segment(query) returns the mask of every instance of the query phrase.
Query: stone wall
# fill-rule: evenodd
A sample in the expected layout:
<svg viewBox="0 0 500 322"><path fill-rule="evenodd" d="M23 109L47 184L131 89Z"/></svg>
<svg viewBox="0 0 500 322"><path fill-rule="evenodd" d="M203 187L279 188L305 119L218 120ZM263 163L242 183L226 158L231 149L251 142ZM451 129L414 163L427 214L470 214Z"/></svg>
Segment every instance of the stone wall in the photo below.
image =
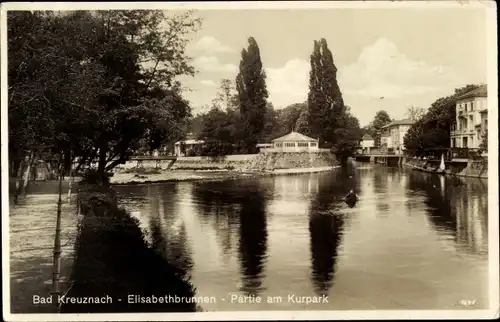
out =
<svg viewBox="0 0 500 322"><path fill-rule="evenodd" d="M129 161L125 164L120 166L117 170L128 172L136 170L138 168L146 169L171 170L186 170L209 171L234 170L236 171L245 169L258 154L250 154L248 155L230 155L218 158L197 156L189 157L178 157L176 161L172 164L172 160L162 160L158 162L153 160L142 160L139 166L136 160Z"/></svg>
<svg viewBox="0 0 500 322"><path fill-rule="evenodd" d="M250 154L248 155L230 155L216 158L212 157L202 157L198 156L194 157L179 157L170 169L174 170L225 170L242 171L246 170L253 161L259 154Z"/></svg>
<svg viewBox="0 0 500 322"><path fill-rule="evenodd" d="M469 161L465 169L455 174L458 176L473 177L484 178L488 178L488 164L487 160L483 160L479 161Z"/></svg>
<svg viewBox="0 0 500 322"><path fill-rule="evenodd" d="M338 163L335 157L329 152L317 152L313 153L303 152L292 153L274 152L264 153L260 154L255 158L250 166L250 169L256 171L269 171L289 169L324 168L338 166Z"/></svg>
<svg viewBox="0 0 500 322"><path fill-rule="evenodd" d="M197 156L193 157L180 157L170 166L171 160L164 160L159 162L146 160L142 161L139 167L143 169L174 170L218 171L269 171L291 169L325 168L339 165L334 156L328 151L321 151L312 153L304 152L276 152L255 154L243 155L230 155L218 158ZM138 164L136 160L127 162L125 165L120 166L119 171L131 172L138 169Z"/></svg>

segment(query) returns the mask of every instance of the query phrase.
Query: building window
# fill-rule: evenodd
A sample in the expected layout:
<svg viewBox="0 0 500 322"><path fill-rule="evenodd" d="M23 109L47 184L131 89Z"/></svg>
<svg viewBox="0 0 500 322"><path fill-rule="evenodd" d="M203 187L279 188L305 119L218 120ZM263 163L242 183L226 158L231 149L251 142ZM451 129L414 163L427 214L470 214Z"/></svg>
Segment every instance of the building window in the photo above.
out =
<svg viewBox="0 0 500 322"><path fill-rule="evenodd" d="M276 147L280 148L283 147L283 143L276 143Z"/></svg>
<svg viewBox="0 0 500 322"><path fill-rule="evenodd" d="M298 147L308 147L308 143L306 142L299 142L298 145Z"/></svg>
<svg viewBox="0 0 500 322"><path fill-rule="evenodd" d="M310 146L312 147L316 147L317 145L316 141L315 143L314 141L313 144L312 142Z"/></svg>
<svg viewBox="0 0 500 322"><path fill-rule="evenodd" d="M291 143L287 142L286 144L285 142L285 147L295 147L295 143Z"/></svg>

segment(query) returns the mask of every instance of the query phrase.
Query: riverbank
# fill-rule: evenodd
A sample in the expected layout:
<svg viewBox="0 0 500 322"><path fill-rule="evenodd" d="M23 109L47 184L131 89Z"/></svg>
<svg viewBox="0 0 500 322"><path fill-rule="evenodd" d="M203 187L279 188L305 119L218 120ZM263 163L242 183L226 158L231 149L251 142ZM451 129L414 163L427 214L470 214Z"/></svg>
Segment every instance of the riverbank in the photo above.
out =
<svg viewBox="0 0 500 322"><path fill-rule="evenodd" d="M487 179L488 177L488 163L487 159L481 160L470 160L466 162L446 162L446 169L443 173L439 172L439 168L440 162L432 160L432 161L427 160L415 159L410 159L405 161L404 166L420 171L431 173L442 174L464 177Z"/></svg>
<svg viewBox="0 0 500 322"><path fill-rule="evenodd" d="M231 155L217 158L205 157L179 157L172 165L170 160L166 161L131 161L117 168L109 182L116 185L154 183L201 180L216 180L273 175L287 175L305 173L313 173L333 170L340 167L334 156L329 152L318 152L314 153L266 153L247 155Z"/></svg>
<svg viewBox="0 0 500 322"><path fill-rule="evenodd" d="M247 178L278 175L293 175L307 173L312 173L332 171L340 166L331 166L329 167L306 168L284 169L279 169L267 171L232 171L228 170L224 171L220 170L193 170L189 171L171 170L165 170L151 169L147 170L141 169L136 171L116 172L110 179L110 183L114 185L146 184L151 183L181 182L192 181L204 181L225 180L243 178Z"/></svg>
<svg viewBox="0 0 500 322"><path fill-rule="evenodd" d="M102 313L137 312L193 312L198 309L196 303L183 303L144 302L136 299L141 296L161 298L167 296L186 298L195 297L195 288L189 283L185 271L166 260L163 253L158 249L158 245L166 245L165 241L160 234L152 232L152 242L148 243L136 219L118 205L115 191L108 185L95 185L86 181L80 185L79 202L82 215L81 225L76 238L74 263L71 274L72 285L67 294L68 298L99 298L107 300L101 303L66 303L61 306L61 313L83 313L87 312ZM130 294L135 294L135 304L129 305Z"/></svg>

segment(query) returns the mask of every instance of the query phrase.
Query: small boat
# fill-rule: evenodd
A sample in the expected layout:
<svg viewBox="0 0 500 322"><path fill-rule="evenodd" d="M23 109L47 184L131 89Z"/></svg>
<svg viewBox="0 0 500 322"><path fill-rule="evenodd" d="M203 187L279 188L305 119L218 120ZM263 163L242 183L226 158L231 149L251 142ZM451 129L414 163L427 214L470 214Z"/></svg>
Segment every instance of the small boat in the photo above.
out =
<svg viewBox="0 0 500 322"><path fill-rule="evenodd" d="M443 153L441 157L441 162L437 170L436 169L436 173L443 174L444 174L446 169L444 159Z"/></svg>
<svg viewBox="0 0 500 322"><path fill-rule="evenodd" d="M348 194L347 194L345 198L345 202L351 207L352 207L356 204L359 199L357 195L354 191L355 190L351 189Z"/></svg>

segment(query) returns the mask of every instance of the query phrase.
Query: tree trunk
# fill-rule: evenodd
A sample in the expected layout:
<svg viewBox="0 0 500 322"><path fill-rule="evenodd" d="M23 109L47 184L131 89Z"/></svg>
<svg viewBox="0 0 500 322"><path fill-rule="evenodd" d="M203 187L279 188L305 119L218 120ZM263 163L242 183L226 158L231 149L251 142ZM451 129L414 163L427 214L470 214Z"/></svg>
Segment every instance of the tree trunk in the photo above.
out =
<svg viewBox="0 0 500 322"><path fill-rule="evenodd" d="M17 155L14 160L13 160L11 164L12 168L11 169L11 174L10 174L12 177L17 178L18 176L18 174L22 164L22 159L20 159Z"/></svg>
<svg viewBox="0 0 500 322"><path fill-rule="evenodd" d="M106 182L105 181L106 164L107 156L107 144L102 144L99 150L98 171L97 169L98 179L100 183Z"/></svg>
<svg viewBox="0 0 500 322"><path fill-rule="evenodd" d="M73 183L74 185L74 174L73 163L70 157L70 177L68 193L68 202L70 202L71 198L72 188Z"/></svg>
<svg viewBox="0 0 500 322"><path fill-rule="evenodd" d="M33 167L33 165L35 158L35 152L32 151L30 154L29 159L28 167L25 173L24 182L23 180L22 194L25 194L27 189Z"/></svg>
<svg viewBox="0 0 500 322"><path fill-rule="evenodd" d="M18 175L17 175L15 191L14 196L14 203L17 204L18 202L19 196L22 195L26 188L28 183L31 166L33 157L33 151L30 151L29 155L24 158L21 162L19 169Z"/></svg>

